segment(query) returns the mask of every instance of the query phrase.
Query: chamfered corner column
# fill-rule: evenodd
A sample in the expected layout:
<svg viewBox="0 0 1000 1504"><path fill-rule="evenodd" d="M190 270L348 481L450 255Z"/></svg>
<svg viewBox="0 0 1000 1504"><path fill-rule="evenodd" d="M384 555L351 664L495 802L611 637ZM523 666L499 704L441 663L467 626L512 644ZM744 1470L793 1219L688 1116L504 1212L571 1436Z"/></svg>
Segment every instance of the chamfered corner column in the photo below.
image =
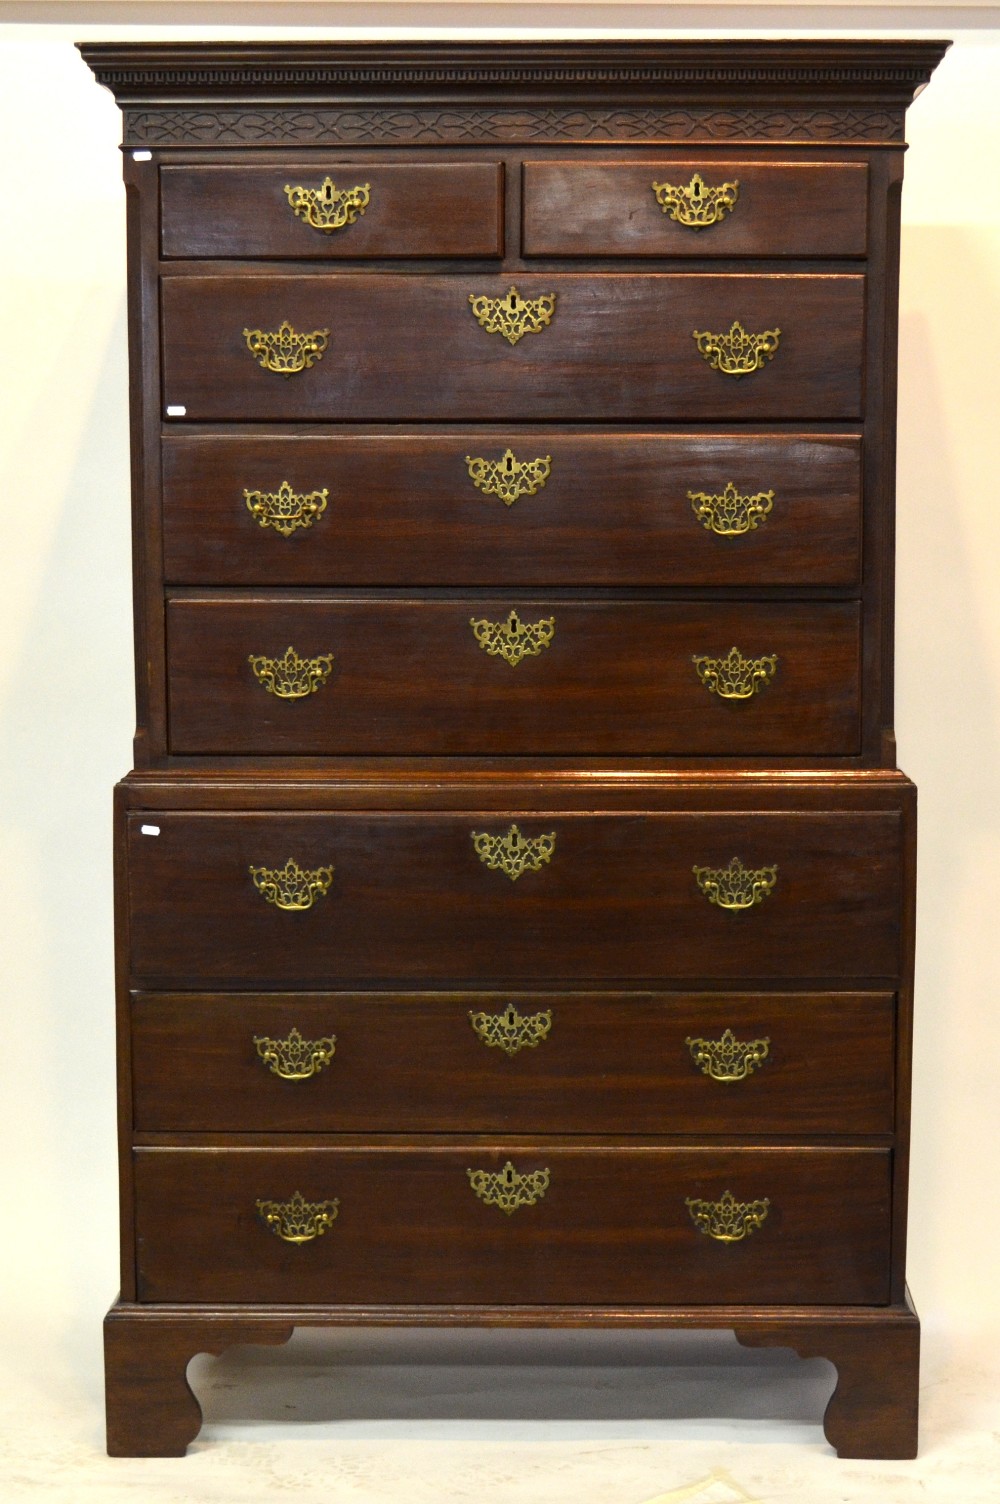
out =
<svg viewBox="0 0 1000 1504"><path fill-rule="evenodd" d="M293 1326L238 1318L220 1319L159 1313L146 1308L116 1303L107 1314L104 1325L107 1451L110 1456L182 1457L202 1426L202 1411L188 1383L186 1371L191 1358L204 1351L215 1355L236 1344L280 1345L290 1340Z"/></svg>

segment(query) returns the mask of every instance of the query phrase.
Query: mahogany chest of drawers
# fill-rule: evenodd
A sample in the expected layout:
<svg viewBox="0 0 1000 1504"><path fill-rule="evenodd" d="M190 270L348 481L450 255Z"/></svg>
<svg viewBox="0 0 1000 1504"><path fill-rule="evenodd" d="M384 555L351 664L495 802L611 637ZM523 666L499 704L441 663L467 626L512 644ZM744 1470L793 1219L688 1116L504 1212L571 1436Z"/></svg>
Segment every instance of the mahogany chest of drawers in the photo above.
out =
<svg viewBox="0 0 1000 1504"><path fill-rule="evenodd" d="M129 228L138 735L116 806L123 1291L106 1322L109 1451L180 1455L201 1421L184 1373L191 1355L237 1342L283 1342L295 1324L613 1325L734 1328L740 1340L829 1357L840 1372L825 1429L841 1456L910 1457L916 1449L918 1326L904 1283L914 894L915 790L896 768L892 723L892 567L896 290L904 109L944 52L943 43L818 43L350 46L86 45L84 56L124 109Z"/></svg>

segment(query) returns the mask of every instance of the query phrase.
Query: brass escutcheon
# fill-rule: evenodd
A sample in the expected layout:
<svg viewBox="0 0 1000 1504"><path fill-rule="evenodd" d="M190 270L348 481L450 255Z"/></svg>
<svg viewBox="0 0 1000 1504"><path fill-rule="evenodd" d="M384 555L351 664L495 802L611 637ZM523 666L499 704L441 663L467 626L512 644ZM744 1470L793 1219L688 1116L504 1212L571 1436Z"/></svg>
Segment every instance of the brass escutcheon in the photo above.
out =
<svg viewBox="0 0 1000 1504"><path fill-rule="evenodd" d="M513 285L504 298L491 298L486 295L469 294L471 310L478 323L489 333L498 333L513 346L526 334L538 332L549 324L555 312L556 293L542 294L534 299L522 299Z"/></svg>
<svg viewBox="0 0 1000 1504"><path fill-rule="evenodd" d="M261 1199L256 1200L256 1210L263 1223L281 1240L298 1246L314 1240L325 1233L332 1225L339 1212L339 1198L317 1202L307 1202L297 1190L288 1201L281 1202Z"/></svg>
<svg viewBox="0 0 1000 1504"><path fill-rule="evenodd" d="M734 645L725 657L715 658L704 655L693 655L692 660L699 678L708 691L728 700L747 700L768 684L773 677L778 663L777 655L764 656L755 660L747 659Z"/></svg>
<svg viewBox="0 0 1000 1504"><path fill-rule="evenodd" d="M722 537L735 537L757 529L761 522L771 512L775 493L771 490L750 495L740 494L733 483L729 481L721 494L711 495L704 492L686 492L695 516L706 529Z"/></svg>
<svg viewBox="0 0 1000 1504"><path fill-rule="evenodd" d="M554 636L555 626L554 616L532 623L523 623L513 609L504 621L497 622L486 619L469 618L473 633L482 650L491 656L501 656L510 666L515 667L527 656L536 656L549 646Z"/></svg>
<svg viewBox="0 0 1000 1504"><path fill-rule="evenodd" d="M525 1048L536 1048L549 1034L552 1022L552 1010L546 1010L523 1017L512 1003L502 1013L496 1014L470 1010L469 1017L472 1027L477 1035L487 1047L499 1048L511 1058Z"/></svg>
<svg viewBox="0 0 1000 1504"><path fill-rule="evenodd" d="M727 1028L718 1040L688 1037L685 1042L696 1065L700 1067L702 1074L720 1082L737 1082L745 1079L768 1058L770 1039L766 1038L745 1042L737 1040L732 1030Z"/></svg>
<svg viewBox="0 0 1000 1504"><path fill-rule="evenodd" d="M652 183L651 187L663 213L684 226L697 230L719 222L735 208L739 194L739 181L726 182L710 187L697 171L686 186Z"/></svg>
<svg viewBox="0 0 1000 1504"><path fill-rule="evenodd" d="M338 189L328 175L317 189L298 185L285 185L284 190L294 214L316 230L329 234L355 222L359 215L363 216L370 201L370 184L366 183L342 190Z"/></svg>
<svg viewBox="0 0 1000 1504"><path fill-rule="evenodd" d="M518 460L509 447L498 461L477 457L466 456L467 471L475 486L485 494L499 497L508 508L522 496L534 494L543 487L551 472L551 455L524 461Z"/></svg>
<svg viewBox="0 0 1000 1504"><path fill-rule="evenodd" d="M734 321L728 332L716 333L705 331L691 331L702 356L713 369L738 378L762 369L766 362L772 360L779 346L781 330L777 328L759 333L748 333L738 321Z"/></svg>
<svg viewBox="0 0 1000 1504"><path fill-rule="evenodd" d="M334 869L333 864L311 870L301 868L293 858L289 857L284 868L274 869L250 865L249 870L255 887L266 901L285 911L303 911L312 907L317 898L325 895L331 886Z"/></svg>
<svg viewBox="0 0 1000 1504"><path fill-rule="evenodd" d="M283 480L275 493L244 489L243 496L248 510L262 528L271 528L284 538L290 537L298 529L307 529L325 510L328 497L327 488L307 493L296 493L287 480Z"/></svg>
<svg viewBox="0 0 1000 1504"><path fill-rule="evenodd" d="M727 867L718 869L696 865L692 868L699 889L713 905L735 912L751 908L770 894L776 884L778 869L776 865L753 869L748 869L738 857L733 857Z"/></svg>
<svg viewBox="0 0 1000 1504"><path fill-rule="evenodd" d="M253 1041L261 1061L268 1066L271 1072L282 1079L296 1081L310 1079L331 1062L335 1051L335 1036L329 1036L316 1040L306 1040L297 1028L293 1028L284 1040L275 1040L266 1036L254 1036Z"/></svg>
<svg viewBox="0 0 1000 1504"><path fill-rule="evenodd" d="M243 335L249 350L263 369L281 374L287 377L309 368L322 357L328 346L329 329L317 330L307 333L297 333L288 321L284 321L276 332L244 328Z"/></svg>
<svg viewBox="0 0 1000 1504"><path fill-rule="evenodd" d="M248 661L257 680L268 693L285 700L298 700L317 692L330 676L334 659L331 653L304 660L290 645L281 658L271 658L264 655L248 655Z"/></svg>
<svg viewBox="0 0 1000 1504"><path fill-rule="evenodd" d="M550 1171L546 1168L524 1174L518 1173L509 1159L497 1174L481 1170L466 1169L472 1191L484 1204L498 1207L508 1217L520 1207L533 1205L543 1198L550 1182Z"/></svg>
<svg viewBox="0 0 1000 1504"><path fill-rule="evenodd" d="M552 858L556 841L556 833L543 834L533 838L524 836L514 823L505 834L470 832L475 851L480 861L490 869L504 872L513 883L527 871L537 871Z"/></svg>
<svg viewBox="0 0 1000 1504"><path fill-rule="evenodd" d="M717 1241L728 1244L742 1241L762 1225L767 1216L770 1203L768 1197L745 1203L738 1203L728 1189L718 1201L711 1201L694 1198L685 1198L685 1203L695 1227L702 1233Z"/></svg>

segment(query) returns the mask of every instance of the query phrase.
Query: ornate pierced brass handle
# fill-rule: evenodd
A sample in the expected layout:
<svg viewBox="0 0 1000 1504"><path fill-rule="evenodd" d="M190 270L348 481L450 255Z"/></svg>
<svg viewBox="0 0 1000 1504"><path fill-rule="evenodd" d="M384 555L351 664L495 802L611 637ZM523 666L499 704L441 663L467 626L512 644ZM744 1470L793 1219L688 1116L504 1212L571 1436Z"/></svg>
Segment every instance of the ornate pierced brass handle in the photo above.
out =
<svg viewBox="0 0 1000 1504"><path fill-rule="evenodd" d="M684 1198L694 1226L702 1233L721 1243L733 1243L741 1241L761 1227L767 1216L770 1204L768 1197L745 1203L737 1202L728 1189L717 1202L695 1198Z"/></svg>
<svg viewBox="0 0 1000 1504"><path fill-rule="evenodd" d="M478 323L489 333L499 334L513 346L526 334L538 332L550 323L555 311L556 293L542 294L534 299L523 299L513 285L504 298L491 298L486 295L469 294L471 310Z"/></svg>
<svg viewBox="0 0 1000 1504"><path fill-rule="evenodd" d="M536 1048L550 1033L552 1021L552 1010L546 1010L530 1015L522 1016L512 1003L502 1013L494 1014L470 1010L469 1017L472 1027L477 1035L487 1047L499 1048L510 1058L524 1048Z"/></svg>
<svg viewBox="0 0 1000 1504"><path fill-rule="evenodd" d="M555 848L556 832L532 837L523 836L516 823L504 834L470 832L475 851L480 861L490 869L504 872L513 883L527 871L537 871L551 860Z"/></svg>
<svg viewBox="0 0 1000 1504"><path fill-rule="evenodd" d="M269 693L281 699L298 700L317 692L329 678L334 660L333 654L325 654L309 659L302 658L290 645L281 658L271 658L264 655L249 655L248 659L257 682Z"/></svg>
<svg viewBox="0 0 1000 1504"><path fill-rule="evenodd" d="M513 609L504 621L497 622L486 619L470 618L470 624L477 642L488 655L501 657L514 668L527 656L537 656L550 645L555 631L555 617L542 619L534 623L523 623Z"/></svg>
<svg viewBox="0 0 1000 1504"><path fill-rule="evenodd" d="M734 645L726 656L719 658L702 655L693 655L692 660L699 678L708 691L728 700L747 700L773 679L778 663L777 655L769 655L753 660L746 658Z"/></svg>
<svg viewBox="0 0 1000 1504"><path fill-rule="evenodd" d="M748 333L739 321L734 321L728 332L691 331L701 355L713 369L738 378L762 369L767 361L772 360L779 347L781 330L777 328L759 333Z"/></svg>
<svg viewBox="0 0 1000 1504"><path fill-rule="evenodd" d="M543 487L551 472L551 455L523 461L517 459L509 447L499 461L466 455L467 471L475 486L485 494L499 497L508 508L522 496L534 494Z"/></svg>
<svg viewBox="0 0 1000 1504"><path fill-rule="evenodd" d="M704 492L686 492L695 516L706 529L722 537L736 537L756 529L771 511L775 494L773 490L745 495L739 493L733 483L729 481L721 494L711 495Z"/></svg>
<svg viewBox="0 0 1000 1504"><path fill-rule="evenodd" d="M314 229L329 234L355 222L359 215L363 216L371 198L371 183L360 184L343 190L338 190L328 175L318 188L309 188L302 185L285 185L284 190L294 214Z"/></svg>
<svg viewBox="0 0 1000 1504"><path fill-rule="evenodd" d="M325 895L331 886L334 869L333 864L310 870L301 868L293 858L289 857L284 868L274 869L250 865L249 870L255 887L266 901L285 911L303 911L312 907L317 898Z"/></svg>
<svg viewBox="0 0 1000 1504"><path fill-rule="evenodd" d="M776 884L778 869L776 865L754 869L748 869L738 857L733 857L727 867L718 869L695 865L693 870L699 890L708 898L710 903L731 911L741 911L753 907L770 894Z"/></svg>
<svg viewBox="0 0 1000 1504"><path fill-rule="evenodd" d="M298 529L307 529L325 510L328 497L327 488L307 493L296 493L287 480L283 480L275 493L244 489L243 496L248 510L262 528L270 528L287 539Z"/></svg>
<svg viewBox="0 0 1000 1504"><path fill-rule="evenodd" d="M287 377L309 368L321 359L328 346L329 329L315 330L308 333L299 333L285 320L275 332L244 328L243 335L248 349L263 369L281 374Z"/></svg>
<svg viewBox="0 0 1000 1504"><path fill-rule="evenodd" d="M256 1210L262 1222L282 1241L299 1246L323 1235L332 1225L338 1214L340 1202L338 1198L313 1203L305 1200L297 1190L288 1201L281 1202L261 1199L256 1200Z"/></svg>
<svg viewBox="0 0 1000 1504"><path fill-rule="evenodd" d="M728 1027L717 1041L688 1037L685 1042L696 1065L700 1067L702 1074L720 1082L736 1082L746 1079L768 1058L770 1041L768 1037L751 1041L739 1041Z"/></svg>
<svg viewBox="0 0 1000 1504"><path fill-rule="evenodd" d="M501 1171L494 1173L482 1170L467 1169L467 1175L473 1192L484 1204L496 1206L508 1217L520 1207L533 1205L543 1197L550 1184L550 1171L546 1168L523 1174L516 1171L512 1163L508 1160Z"/></svg>
<svg viewBox="0 0 1000 1504"><path fill-rule="evenodd" d="M719 222L735 208L739 194L739 179L710 187L697 171L687 185L658 184L654 182L651 186L662 212L682 225L697 230Z"/></svg>
<svg viewBox="0 0 1000 1504"><path fill-rule="evenodd" d="M285 1039L276 1040L266 1036L254 1036L253 1041L260 1059L277 1076L285 1080L296 1081L306 1080L317 1074L330 1063L335 1052L336 1036L328 1036L315 1040L306 1040L297 1029L293 1028Z"/></svg>

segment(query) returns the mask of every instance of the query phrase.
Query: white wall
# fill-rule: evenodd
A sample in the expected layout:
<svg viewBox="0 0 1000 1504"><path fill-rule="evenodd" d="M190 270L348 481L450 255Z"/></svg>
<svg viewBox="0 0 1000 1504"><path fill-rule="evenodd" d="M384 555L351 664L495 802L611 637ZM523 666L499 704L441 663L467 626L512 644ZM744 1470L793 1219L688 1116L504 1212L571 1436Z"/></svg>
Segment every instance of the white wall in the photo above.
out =
<svg viewBox="0 0 1000 1504"><path fill-rule="evenodd" d="M0 1290L24 1311L44 1298L89 1325L116 1293L110 834L110 784L129 768L132 725L124 280L124 201L120 182L118 109L76 55L72 41L93 37L463 34L567 35L720 33L829 34L956 36L956 45L909 117L910 152L904 198L900 406L897 726L901 764L921 785L920 902L910 1281L925 1322L953 1329L1000 1314L995 1277L1000 1211L990 1152L1000 1140L1000 1010L994 981L1000 836L998 777L1000 421L1000 204L995 165L1000 159L1000 11L799 7L546 7L264 5L240 8L240 26L197 24L233 14L235 6L6 6L0 32L0 644L0 1142L4 1174L0 1205Z"/></svg>

